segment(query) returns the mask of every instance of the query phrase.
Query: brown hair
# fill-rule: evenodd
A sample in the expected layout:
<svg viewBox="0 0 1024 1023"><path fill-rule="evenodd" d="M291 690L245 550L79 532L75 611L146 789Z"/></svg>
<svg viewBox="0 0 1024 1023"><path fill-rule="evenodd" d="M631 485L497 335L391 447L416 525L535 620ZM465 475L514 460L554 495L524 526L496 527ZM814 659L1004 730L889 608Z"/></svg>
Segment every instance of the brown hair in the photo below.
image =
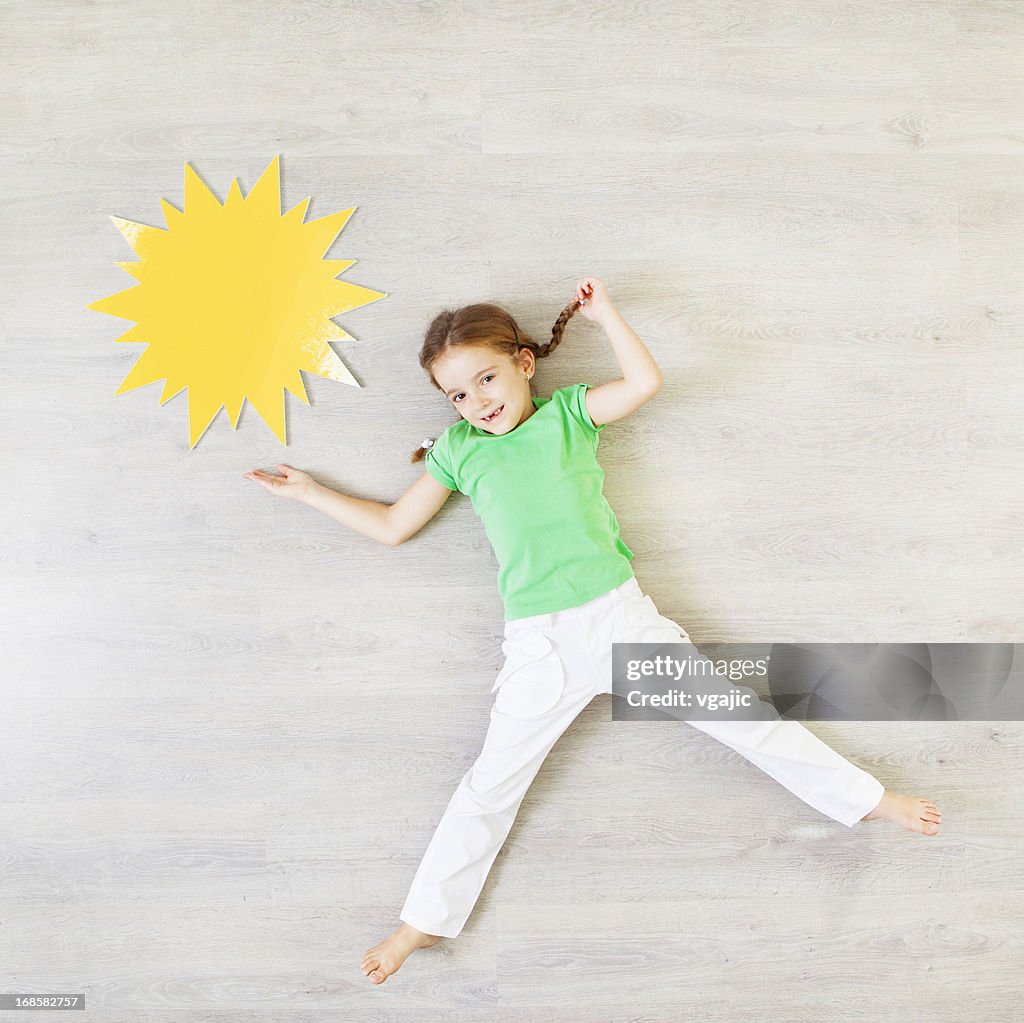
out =
<svg viewBox="0 0 1024 1023"><path fill-rule="evenodd" d="M440 356L451 349L468 345L483 345L514 359L522 348L530 348L538 360L551 354L560 343L567 323L581 305L577 297L562 310L553 327L551 340L541 346L521 330L512 315L496 304L486 303L471 304L457 309L445 309L434 318L427 330L419 355L420 366L427 372L432 384L443 393L443 389L434 377L431 367ZM410 462L420 462L429 450L421 445L412 452Z"/></svg>

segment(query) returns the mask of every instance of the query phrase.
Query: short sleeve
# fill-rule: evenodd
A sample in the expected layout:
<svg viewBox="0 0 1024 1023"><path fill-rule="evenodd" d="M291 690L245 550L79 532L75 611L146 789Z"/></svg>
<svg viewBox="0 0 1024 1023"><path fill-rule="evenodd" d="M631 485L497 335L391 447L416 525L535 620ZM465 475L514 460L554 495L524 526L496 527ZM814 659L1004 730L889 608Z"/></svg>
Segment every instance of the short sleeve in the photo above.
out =
<svg viewBox="0 0 1024 1023"><path fill-rule="evenodd" d="M435 479L450 490L456 491L460 489L455 477L450 455L447 432L437 438L425 457L426 468Z"/></svg>
<svg viewBox="0 0 1024 1023"><path fill-rule="evenodd" d="M587 407L585 397L586 391L593 386L585 383L580 383L566 389L567 405L571 414L588 432L595 434L605 429L607 424L594 424Z"/></svg>

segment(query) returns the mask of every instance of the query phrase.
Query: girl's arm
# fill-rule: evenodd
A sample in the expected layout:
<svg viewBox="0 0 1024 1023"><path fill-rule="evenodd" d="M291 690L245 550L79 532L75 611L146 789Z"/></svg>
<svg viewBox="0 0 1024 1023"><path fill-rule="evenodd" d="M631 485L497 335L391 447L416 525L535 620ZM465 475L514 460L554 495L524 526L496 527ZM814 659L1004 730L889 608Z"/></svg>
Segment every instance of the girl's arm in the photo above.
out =
<svg viewBox="0 0 1024 1023"><path fill-rule="evenodd" d="M277 476L257 471L244 474L278 495L297 500L321 511L353 530L389 546L397 546L412 536L436 514L453 492L438 482L426 471L393 505L345 495L319 484L306 473L281 464L282 475Z"/></svg>
<svg viewBox="0 0 1024 1023"><path fill-rule="evenodd" d="M416 534L440 509L454 492L436 480L427 470L394 504L388 506L387 515L390 526L393 546L398 546Z"/></svg>
<svg viewBox="0 0 1024 1023"><path fill-rule="evenodd" d="M657 394L663 384L663 376L651 354L614 305L603 281L589 277L581 280L577 286L577 294L584 317L600 324L605 331L623 374L622 378L588 389L585 398L588 410L595 425L607 424L622 419L635 411Z"/></svg>

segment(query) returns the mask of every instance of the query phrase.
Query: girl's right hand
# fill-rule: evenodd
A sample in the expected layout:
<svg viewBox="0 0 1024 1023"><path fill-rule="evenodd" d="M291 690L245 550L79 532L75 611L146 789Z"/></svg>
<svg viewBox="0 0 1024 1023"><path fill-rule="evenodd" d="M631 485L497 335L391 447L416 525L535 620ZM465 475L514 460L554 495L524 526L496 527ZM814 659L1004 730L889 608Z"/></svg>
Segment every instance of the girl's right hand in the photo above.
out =
<svg viewBox="0 0 1024 1023"><path fill-rule="evenodd" d="M254 470L248 473L244 474L243 478L251 479L262 484L266 489L280 496L300 501L305 501L316 482L307 473L286 465L279 465L275 468L281 471L281 475L274 475Z"/></svg>
<svg viewBox="0 0 1024 1023"><path fill-rule="evenodd" d="M595 277L585 277L578 280L576 288L576 297L575 301L579 303L578 309L586 319L601 324L607 316L614 312L614 307L606 285L602 280Z"/></svg>

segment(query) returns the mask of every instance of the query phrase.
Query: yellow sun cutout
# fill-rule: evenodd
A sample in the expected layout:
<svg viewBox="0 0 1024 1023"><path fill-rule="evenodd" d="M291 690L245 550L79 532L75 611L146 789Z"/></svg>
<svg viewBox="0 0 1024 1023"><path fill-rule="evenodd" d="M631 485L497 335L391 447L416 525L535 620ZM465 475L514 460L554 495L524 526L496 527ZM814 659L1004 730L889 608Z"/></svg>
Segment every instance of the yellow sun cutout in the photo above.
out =
<svg viewBox="0 0 1024 1023"><path fill-rule="evenodd" d="M141 283L86 307L137 323L116 341L148 344L114 395L166 379L160 405L187 387L190 448L194 447L223 405L235 430L243 403L247 398L282 443L286 445L284 388L309 405L300 370L361 387L328 343L353 339L329 318L387 296L380 292L335 279L357 261L322 259L356 207L303 224L309 197L282 216L278 155L244 199L235 178L223 206L186 162L183 212L161 198L167 230L113 217L112 221L140 258L136 263L116 263Z"/></svg>

